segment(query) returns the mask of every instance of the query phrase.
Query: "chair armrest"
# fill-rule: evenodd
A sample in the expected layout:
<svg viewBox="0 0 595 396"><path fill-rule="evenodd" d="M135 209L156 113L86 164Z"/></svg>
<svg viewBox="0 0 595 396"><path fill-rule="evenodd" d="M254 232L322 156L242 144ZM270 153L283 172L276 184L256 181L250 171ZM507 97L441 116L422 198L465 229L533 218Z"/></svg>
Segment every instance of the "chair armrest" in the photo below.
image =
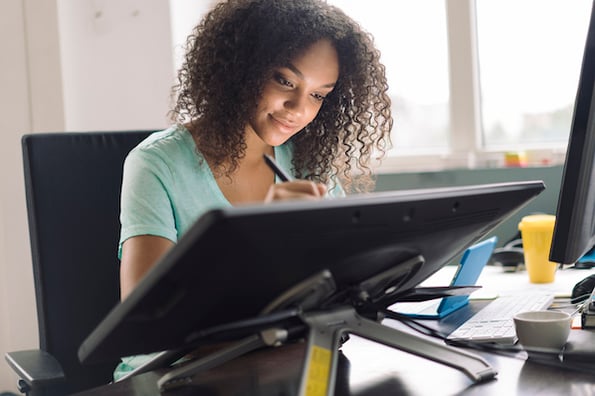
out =
<svg viewBox="0 0 595 396"><path fill-rule="evenodd" d="M59 362L50 354L42 350L26 350L22 351L9 352L5 354L5 358L8 364L17 374L24 383L32 390L50 386L63 382L65 378L63 370Z"/></svg>

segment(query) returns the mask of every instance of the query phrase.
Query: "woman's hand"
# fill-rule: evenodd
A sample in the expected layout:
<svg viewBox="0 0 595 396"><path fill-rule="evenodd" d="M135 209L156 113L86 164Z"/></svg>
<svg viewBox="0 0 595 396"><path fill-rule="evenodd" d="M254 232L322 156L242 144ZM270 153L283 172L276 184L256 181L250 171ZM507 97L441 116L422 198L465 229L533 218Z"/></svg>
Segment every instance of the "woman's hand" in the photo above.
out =
<svg viewBox="0 0 595 396"><path fill-rule="evenodd" d="M324 184L305 180L295 180L293 181L274 184L269 188L265 198L265 203L269 203L275 201L306 199L319 199L325 196L327 189Z"/></svg>

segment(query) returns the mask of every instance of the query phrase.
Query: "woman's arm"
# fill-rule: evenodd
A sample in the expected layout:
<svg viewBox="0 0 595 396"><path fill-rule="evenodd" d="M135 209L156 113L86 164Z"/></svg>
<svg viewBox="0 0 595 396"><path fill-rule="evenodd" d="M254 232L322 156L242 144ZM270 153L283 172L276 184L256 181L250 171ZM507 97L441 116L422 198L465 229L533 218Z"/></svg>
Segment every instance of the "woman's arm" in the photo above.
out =
<svg viewBox="0 0 595 396"><path fill-rule="evenodd" d="M174 246L174 243L168 239L162 237L147 235L142 235L129 238L122 244L122 253L120 269L120 277L121 297L122 301L134 289L141 279L158 260L170 249Z"/></svg>

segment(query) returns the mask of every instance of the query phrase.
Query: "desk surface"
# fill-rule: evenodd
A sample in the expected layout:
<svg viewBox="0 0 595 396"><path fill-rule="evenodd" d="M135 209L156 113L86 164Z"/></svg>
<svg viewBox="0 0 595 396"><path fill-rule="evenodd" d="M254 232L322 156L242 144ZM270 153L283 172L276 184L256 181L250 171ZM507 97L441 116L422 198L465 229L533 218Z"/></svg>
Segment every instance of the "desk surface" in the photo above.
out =
<svg viewBox="0 0 595 396"><path fill-rule="evenodd" d="M574 370L554 365L555 361L545 362L528 359L524 351L505 355L475 350L499 372L496 379L485 383L474 385L468 377L458 370L356 336L352 336L341 348L338 365L335 395L383 395L392 394L415 395L497 395L524 394L555 395L593 394L595 390L595 369L583 370ZM296 395L305 351L305 343L298 342L279 347L262 349L237 358L220 366L196 375L192 385L162 395ZM506 274L498 268L487 267L477 284L483 285L486 292L511 293L521 290L545 290L568 295L574 284L595 271L575 270L558 271L555 283L543 285L529 284L526 273ZM108 385L78 394L80 396L123 395L159 395L156 382L168 369L162 369L140 375L119 383ZM446 332L453 328L482 307L486 302L474 301L469 305L459 310L440 321L425 321ZM452 277L453 268L445 268L425 283L429 285L436 284ZM573 330L570 337L591 336L595 344L595 334L581 330ZM404 325L387 319L385 325L402 329Z"/></svg>

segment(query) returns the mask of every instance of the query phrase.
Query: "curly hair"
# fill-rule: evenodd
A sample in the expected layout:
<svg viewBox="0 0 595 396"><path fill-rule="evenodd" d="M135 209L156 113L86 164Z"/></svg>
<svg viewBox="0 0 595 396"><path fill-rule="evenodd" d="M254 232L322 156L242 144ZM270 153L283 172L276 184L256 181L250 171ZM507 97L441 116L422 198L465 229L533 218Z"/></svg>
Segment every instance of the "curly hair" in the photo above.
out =
<svg viewBox="0 0 595 396"><path fill-rule="evenodd" d="M297 177L327 183L335 176L347 191L369 191L375 184L369 164L374 156L382 157L390 145L390 131L393 123L384 66L380 62L380 52L375 48L372 36L338 8L328 4L323 0L227 0L217 4L195 28L186 43L186 57L173 90L175 105L170 114L174 122L189 123L198 148L210 161L216 171L229 176L235 171L246 150L244 133L245 127L258 103L265 83L270 79L276 68L283 67L320 39L329 39L337 51L339 59L339 77L333 90L325 99L319 112L313 121L290 140L294 147L293 164Z"/></svg>

